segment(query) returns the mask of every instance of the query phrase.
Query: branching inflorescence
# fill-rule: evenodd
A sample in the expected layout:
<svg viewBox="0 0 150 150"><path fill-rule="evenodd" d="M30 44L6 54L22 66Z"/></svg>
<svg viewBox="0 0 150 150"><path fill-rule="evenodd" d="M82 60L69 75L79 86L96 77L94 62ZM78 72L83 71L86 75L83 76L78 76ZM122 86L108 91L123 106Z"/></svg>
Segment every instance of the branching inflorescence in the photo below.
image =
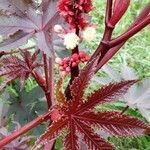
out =
<svg viewBox="0 0 150 150"><path fill-rule="evenodd" d="M0 76L5 78L0 88L2 90L7 85L17 78L21 79L22 86L30 75L36 80L37 84L41 87L45 94L48 108L46 113L36 118L21 128L6 137L0 141L0 149L4 146L33 128L46 121L49 121L49 125L44 134L40 136L37 141L37 144L49 145L49 150L54 144L54 142L61 133L66 129L66 132L64 138L64 148L68 150L77 150L81 148L82 143L86 143L85 149L100 150L110 150L116 148L102 137L96 133L96 129L101 129L110 134L110 135L135 137L141 135L150 133L150 126L139 120L130 116L122 114L125 112L111 111L107 111L95 112L93 108L97 105L114 101L127 92L127 91L137 80L122 81L118 83L111 83L100 88L89 95L85 97L85 90L90 82L92 76L98 72L104 64L106 64L129 39L145 27L150 24L150 1L145 7L126 31L116 38L113 38L113 31L115 27L127 10L130 4L130 0L107 0L106 4L105 25L105 29L103 37L94 53L90 57L80 46L83 41L91 42L93 40L96 33L96 28L94 24L90 23L87 16L93 9L92 0L60 0L30 1L20 0L19 2L16 0L0 0L0 34L7 37L0 45L0 57ZM36 38L36 44L34 47L23 49L18 47L22 45L31 37ZM54 89L54 63L59 64L59 78ZM70 51L71 53L66 57L60 58L56 50L58 47L65 48L65 51ZM69 83L63 93L63 78L67 77L69 78L68 74L71 74ZM14 54L21 52L21 57ZM30 49L35 50L31 55ZM79 64L85 64L83 68ZM37 59L42 56L41 60ZM60 52L63 53L64 49ZM12 49L19 48L16 50Z"/></svg>

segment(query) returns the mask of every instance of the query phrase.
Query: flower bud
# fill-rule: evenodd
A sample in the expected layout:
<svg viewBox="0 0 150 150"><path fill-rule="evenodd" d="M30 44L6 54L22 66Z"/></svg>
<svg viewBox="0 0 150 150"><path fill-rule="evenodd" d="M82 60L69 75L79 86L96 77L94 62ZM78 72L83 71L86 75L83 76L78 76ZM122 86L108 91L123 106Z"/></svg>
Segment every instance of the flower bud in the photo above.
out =
<svg viewBox="0 0 150 150"><path fill-rule="evenodd" d="M56 63L60 65L64 64L63 63L61 59L62 58L58 58L58 56L55 60Z"/></svg>
<svg viewBox="0 0 150 150"><path fill-rule="evenodd" d="M70 66L69 68L68 66L66 69L67 72L70 72L71 70Z"/></svg>
<svg viewBox="0 0 150 150"><path fill-rule="evenodd" d="M64 30L61 25L58 24L54 26L54 31L57 33L63 33L64 31Z"/></svg>
<svg viewBox="0 0 150 150"><path fill-rule="evenodd" d="M74 61L72 64L72 67L76 67L77 65L76 61L75 63Z"/></svg>
<svg viewBox="0 0 150 150"><path fill-rule="evenodd" d="M79 59L79 55L76 53L74 53L71 57L73 61L77 61Z"/></svg>
<svg viewBox="0 0 150 150"><path fill-rule="evenodd" d="M96 31L95 27L89 26L90 27L86 27L83 31L83 39L88 42L92 41L96 36Z"/></svg>

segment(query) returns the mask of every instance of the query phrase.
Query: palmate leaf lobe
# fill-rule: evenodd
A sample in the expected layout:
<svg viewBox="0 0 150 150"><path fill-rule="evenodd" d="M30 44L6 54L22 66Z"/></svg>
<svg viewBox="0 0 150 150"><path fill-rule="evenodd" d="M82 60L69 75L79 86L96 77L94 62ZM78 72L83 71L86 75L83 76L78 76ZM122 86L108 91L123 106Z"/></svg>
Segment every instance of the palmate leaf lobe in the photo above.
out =
<svg viewBox="0 0 150 150"><path fill-rule="evenodd" d="M53 38L52 31L52 27L56 24L60 23L61 18L60 20L59 13L57 12L57 8L56 6L57 0L53 0L47 1L44 0L38 8L29 0L1 0L0 3L0 11L4 13L5 14L0 14L0 34L4 36L9 37L6 40L1 43L0 44L0 49L4 51L5 49L6 51L17 48L22 45L26 44L28 40L34 36L36 36L36 38L37 42L36 42L39 49L47 54L52 57L54 52L53 51L53 47L54 45L52 40ZM41 39L44 39L44 41L41 42Z"/></svg>
<svg viewBox="0 0 150 150"><path fill-rule="evenodd" d="M99 127L105 131L112 135L119 136L136 136L144 134L144 129L148 129L148 126L146 124L139 120L135 118L120 114L120 112L112 111L108 111L104 112L100 112L96 113L92 112L86 112L80 116L79 115L79 119L90 124L94 126L98 126Z"/></svg>
<svg viewBox="0 0 150 150"><path fill-rule="evenodd" d="M78 136L75 134L74 134L76 131L76 126L75 128L74 124L72 119L68 124L68 130L69 130L64 140L64 146L66 150L70 150L68 149L73 150L78 150L80 148L79 145L78 140Z"/></svg>
<svg viewBox="0 0 150 150"><path fill-rule="evenodd" d="M133 85L137 81L135 80L123 81L119 83L113 83L103 87L95 91L94 93L87 97L87 101L83 102L84 91L88 83L91 78L91 74L94 72L95 64L89 63L87 67L82 70L79 75L72 84L71 89L73 99L69 101L67 106L56 106L56 109L59 109L61 114L61 118L53 122L51 126L46 132L40 139L40 141L49 140L53 140L51 139L57 138L63 129L67 127L67 134L64 141L64 146L66 150L79 150L81 141L87 145L87 149L96 150L111 150L115 149L114 146L109 143L104 139L95 133L95 127L103 129L106 132L112 135L121 136L131 136L133 137L144 134L145 132L150 131L150 127L139 120L135 118L130 117L126 115L122 115L121 113L113 111L107 112L101 112L95 113L93 109L96 105L114 101L120 97L121 95L126 93L129 87ZM75 85L79 85L77 84L81 85L76 87L78 89L75 89ZM78 87L80 90L79 92Z"/></svg>
<svg viewBox="0 0 150 150"><path fill-rule="evenodd" d="M78 107L80 103L82 103L83 98L85 89L87 88L89 82L93 75L95 71L98 60L98 58L95 59L85 66L86 67L82 69L79 74L78 77L76 77L73 81L72 85L70 86L71 92L72 97L74 101L73 108L76 109L77 105Z"/></svg>
<svg viewBox="0 0 150 150"><path fill-rule="evenodd" d="M10 56L3 58L0 62L1 63L0 70L0 77L5 77L5 78L4 82L0 85L0 90L1 90L8 84L13 80L17 79L15 78L20 78L22 83L24 83L24 82L29 76L33 69L35 69L35 68L40 66L32 60L32 57L28 51L24 51L22 54L23 59L21 59L16 56ZM35 57L34 60L36 59Z"/></svg>
<svg viewBox="0 0 150 150"><path fill-rule="evenodd" d="M57 121L52 123L52 124L42 136L41 135L40 141L45 142L48 140L49 140L53 139L59 135L63 128L64 129L67 125L68 120L65 118L61 118L61 119Z"/></svg>
<svg viewBox="0 0 150 150"><path fill-rule="evenodd" d="M78 132L82 135L83 135L83 140L86 144L88 148L88 149L95 150L112 150L114 149L112 145L107 142L103 139L101 138L96 134L94 132L89 126L86 125L88 124L83 123L82 120L78 120L77 118L76 123Z"/></svg>
<svg viewBox="0 0 150 150"><path fill-rule="evenodd" d="M130 86L131 86L138 81L134 80L131 80L129 81L123 81L119 83L111 83L108 85L104 86L96 91L94 93L87 97L88 101L82 105L78 109L79 111L83 111L87 110L92 109L98 104L101 104L114 101L116 100L124 94L126 93Z"/></svg>

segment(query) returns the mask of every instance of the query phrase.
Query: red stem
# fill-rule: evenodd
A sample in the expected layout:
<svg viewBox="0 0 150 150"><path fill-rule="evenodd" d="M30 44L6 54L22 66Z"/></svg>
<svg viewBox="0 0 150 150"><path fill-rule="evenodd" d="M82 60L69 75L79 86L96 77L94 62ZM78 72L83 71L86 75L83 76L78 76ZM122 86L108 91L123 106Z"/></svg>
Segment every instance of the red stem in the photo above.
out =
<svg viewBox="0 0 150 150"><path fill-rule="evenodd" d="M90 61L97 56L98 56L99 54L101 59L109 49L102 41L110 41L111 39L112 34L113 30L113 27L111 26L109 26L109 21L112 15L112 7L113 1L111 0L107 0L107 3L105 17L105 29L104 34L102 40L99 45L95 52L94 53L91 57L89 61Z"/></svg>
<svg viewBox="0 0 150 150"><path fill-rule="evenodd" d="M50 85L49 87L50 83L49 78L50 80L49 75L49 71L47 62L47 58L46 54L43 54L44 70L45 74L46 86L45 94L46 96L48 107L49 110L52 104L50 90Z"/></svg>
<svg viewBox="0 0 150 150"><path fill-rule="evenodd" d="M148 25L149 23L150 25L150 15L148 15L144 20L137 25L133 27L128 31L123 34L117 38L109 42L108 43L109 47L114 47L123 42L126 41L133 36L138 32Z"/></svg>
<svg viewBox="0 0 150 150"><path fill-rule="evenodd" d="M54 73L53 70L54 72L54 68L53 64L54 66L54 62L53 58L49 58L49 82L48 86L49 92L51 103L51 105L54 105L55 104L54 99L54 75L53 77Z"/></svg>
<svg viewBox="0 0 150 150"><path fill-rule="evenodd" d="M49 76L48 78L48 71L47 58L46 54L43 54L43 58L44 66L45 77L46 83L46 87L48 90L48 84L49 86L48 80Z"/></svg>
<svg viewBox="0 0 150 150"><path fill-rule="evenodd" d="M23 127L9 135L0 141L0 148L1 148L15 139L20 136L27 132L33 128L37 126L43 122L49 119L50 118L49 115L50 117L50 112L47 113L38 117L34 120L27 124Z"/></svg>
<svg viewBox="0 0 150 150"><path fill-rule="evenodd" d="M35 71L34 72L33 70L32 75L38 84L43 90L45 93L46 89L46 84L44 78L40 75L38 75L40 74Z"/></svg>
<svg viewBox="0 0 150 150"><path fill-rule="evenodd" d="M71 78L67 87L65 91L65 93L67 100L70 100L72 98L70 89L70 85L71 85L75 77L77 77L79 73L79 69L78 65L75 67L71 67ZM76 53L77 54L79 54L79 49L77 45L72 51L72 55ZM79 37L79 29L76 25L76 33Z"/></svg>
<svg viewBox="0 0 150 150"><path fill-rule="evenodd" d="M111 18L112 14L112 10L113 0L107 0L106 13L105 21L105 25L108 26L108 23Z"/></svg>
<svg viewBox="0 0 150 150"><path fill-rule="evenodd" d="M119 44L115 47L111 48L99 62L98 67L97 65L97 70L94 72L96 72L105 64L115 55L120 48L124 45L126 41L123 42ZM150 12L150 1L145 7L143 10L135 20L133 24L129 27L127 31L129 31L138 24L140 23L138 22L141 22L147 17Z"/></svg>

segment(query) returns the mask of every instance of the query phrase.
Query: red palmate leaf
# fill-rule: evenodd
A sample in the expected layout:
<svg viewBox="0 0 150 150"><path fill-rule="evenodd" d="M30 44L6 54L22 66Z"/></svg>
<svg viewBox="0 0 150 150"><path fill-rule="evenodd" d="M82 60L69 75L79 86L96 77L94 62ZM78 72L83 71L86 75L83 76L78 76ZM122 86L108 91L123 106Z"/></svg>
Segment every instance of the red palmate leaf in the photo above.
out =
<svg viewBox="0 0 150 150"><path fill-rule="evenodd" d="M103 87L92 94L87 98L87 102L83 103L82 100L84 95L84 91L95 69L96 62L88 63L88 66L81 71L79 75L72 84L71 89L73 100L70 100L67 104L67 108L65 105L61 106L56 106L56 111L61 113L61 116L59 115L57 122L53 122L45 134L41 137L40 141L45 140L50 140L55 137L55 139L62 130L62 129L67 128L68 132L65 138L64 142L64 146L66 150L77 150L81 149L79 144L81 140L87 145L87 149L96 150L112 150L115 148L111 144L106 141L101 137L95 133L93 126L99 127L112 135L123 136L134 136L141 135L150 130L150 127L139 120L135 118L130 117L126 115L123 115L117 112L100 112L96 114L92 110L96 105L100 103L100 104L113 101L123 94L125 94L129 87L137 81L134 80L117 83L113 83ZM60 93L60 88L56 88L57 91L58 89Z"/></svg>
<svg viewBox="0 0 150 150"><path fill-rule="evenodd" d="M0 90L1 89L6 86L6 84L10 82L15 79L19 77L23 79L29 78L28 77L31 71L30 68L29 69L25 62L14 56L9 56L11 57L4 58L2 61L2 66L0 68L0 76L4 76L6 79L4 83L6 83L1 85L0 88L1 86Z"/></svg>
<svg viewBox="0 0 150 150"><path fill-rule="evenodd" d="M60 19L61 20L57 11L57 7L56 6L57 0L45 0L41 2L40 8L36 6L32 0L1 0L0 3L0 11L4 12L4 15L1 15L0 20L0 34L1 34L8 37L6 40L0 43L0 49L4 51L5 50L10 50L18 47L27 43L28 39L33 38L31 37L35 36L37 40L37 47L42 51L52 57L53 53L52 47L54 46L52 40L54 37L52 33L52 26L54 26L54 24L60 23ZM14 36L9 36L9 35L13 35Z"/></svg>
<svg viewBox="0 0 150 150"><path fill-rule="evenodd" d="M117 98L121 95L126 92L129 87L137 81L127 81L115 84L111 84L102 88L98 90L92 95L88 97L89 101L84 104L78 104L80 105L78 109L69 109L74 107L77 105L73 102L75 101L70 101L70 103L68 103L68 109L64 105L64 109L61 105L60 109L63 117L56 122L53 122L52 125L47 131L41 138L41 140L49 140L57 136L62 130L62 129L66 128L68 129L68 133L66 137L65 136L64 145L65 149L69 150L71 149L75 150L79 150L80 148L78 143L82 140L84 142L85 142L88 148L89 149L96 150L94 149L101 150L112 150L115 148L114 147L94 132L93 127L93 126L102 128L104 130L112 135L123 136L135 136L144 134L144 133L150 129L150 127L139 120L135 118L130 117L126 115L123 115L118 112L100 112L96 114L92 111L91 110L95 105L99 103L103 103L111 101Z"/></svg>

